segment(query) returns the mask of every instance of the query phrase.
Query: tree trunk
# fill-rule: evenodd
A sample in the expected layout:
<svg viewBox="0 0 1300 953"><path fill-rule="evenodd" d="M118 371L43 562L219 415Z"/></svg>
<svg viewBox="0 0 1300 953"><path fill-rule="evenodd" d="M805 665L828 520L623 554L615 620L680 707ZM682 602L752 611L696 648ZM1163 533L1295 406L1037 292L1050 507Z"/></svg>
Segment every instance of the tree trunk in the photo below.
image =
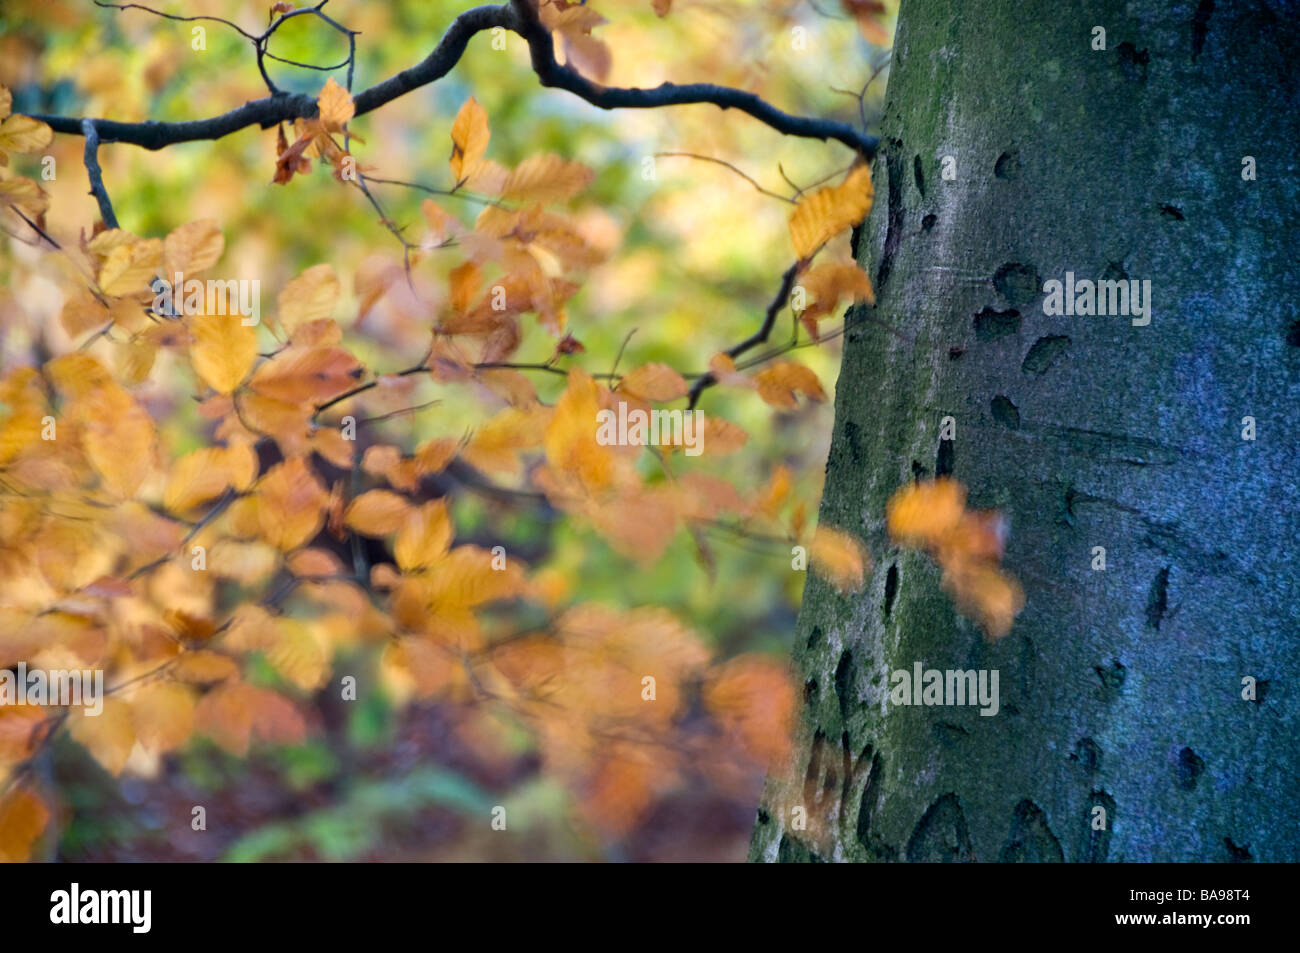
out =
<svg viewBox="0 0 1300 953"><path fill-rule="evenodd" d="M770 778L751 845L751 860L1283 861L1300 859L1300 765L1294 683L1300 634L1300 492L1297 487L1300 344L1300 187L1295 150L1300 141L1300 34L1293 4L1278 2L1005 0L903 0L893 60L873 213L859 235L859 259L876 281L878 306L847 335L820 520L858 532L872 549L876 570L863 591L844 598L810 575L795 639L806 702L787 779ZM971 507L998 507L1012 526L1004 566L1022 582L1028 602L1007 637L993 644L955 611L928 556L893 548L883 528L886 501L905 482L947 472L968 487ZM891 672L923 669L998 671L1001 708L990 718L974 706L902 706L890 702ZM1046 314L1044 282L1089 279L1150 280L1151 318ZM955 440L938 439L943 417L955 418ZM1095 27L1105 27L1105 50L1094 49Z"/></svg>

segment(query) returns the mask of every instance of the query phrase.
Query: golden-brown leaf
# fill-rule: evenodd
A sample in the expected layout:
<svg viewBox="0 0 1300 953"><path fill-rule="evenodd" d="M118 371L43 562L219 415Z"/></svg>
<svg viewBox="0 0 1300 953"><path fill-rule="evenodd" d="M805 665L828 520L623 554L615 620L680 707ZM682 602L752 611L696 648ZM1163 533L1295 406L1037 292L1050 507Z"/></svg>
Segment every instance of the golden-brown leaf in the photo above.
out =
<svg viewBox="0 0 1300 953"><path fill-rule="evenodd" d="M257 335L255 326L244 325L241 315L203 314L192 318L189 323L193 342L190 349L191 363L200 379L219 393L228 394L236 390L247 376L257 357Z"/></svg>
<svg viewBox="0 0 1300 953"><path fill-rule="evenodd" d="M758 372L754 378L760 396L769 405L780 408L792 408L798 405L797 396L801 393L811 400L818 402L826 400L826 395L813 371L805 366L792 361L778 361Z"/></svg>
<svg viewBox="0 0 1300 953"><path fill-rule="evenodd" d="M472 95L462 106L453 124L451 133L453 144L450 160L451 171L457 182L467 179L476 171L484 156L490 139L490 129L487 113Z"/></svg>
<svg viewBox="0 0 1300 953"><path fill-rule="evenodd" d="M789 222L791 240L797 256L801 261L811 258L822 245L835 236L863 220L869 212L872 204L873 192L869 166L860 163L852 169L841 184L818 189L799 200Z"/></svg>
<svg viewBox="0 0 1300 953"><path fill-rule="evenodd" d="M847 594L860 589L872 565L870 554L857 538L844 530L819 524L808 549L811 565L842 593Z"/></svg>

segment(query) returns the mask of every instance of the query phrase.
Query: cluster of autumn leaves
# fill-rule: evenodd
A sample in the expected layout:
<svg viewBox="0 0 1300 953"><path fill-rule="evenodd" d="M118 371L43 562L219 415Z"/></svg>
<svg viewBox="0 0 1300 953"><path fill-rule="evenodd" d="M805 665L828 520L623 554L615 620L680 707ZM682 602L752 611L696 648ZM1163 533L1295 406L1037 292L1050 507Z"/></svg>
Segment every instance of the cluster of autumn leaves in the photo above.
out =
<svg viewBox="0 0 1300 953"><path fill-rule="evenodd" d="M507 169L485 157L490 136L486 112L471 98L455 118L450 168L456 185L493 198L471 226L426 200L427 237L413 263L441 248L460 254L423 361L398 373L373 374L352 354L337 318L343 283L329 264L309 268L282 288L259 326L206 308L159 315L150 308L154 276L210 274L225 252L222 230L210 219L191 222L158 239L102 228L60 248L84 282L67 294L60 321L79 347L35 367L5 368L0 386L0 666L106 670L110 693L99 717L21 706L0 709L0 859L24 859L49 820L50 806L18 770L62 724L108 770L145 769L198 734L239 755L256 742L295 743L311 729L310 695L327 688L337 652L369 644L390 695L489 703L533 728L548 769L569 783L588 819L607 834L626 830L665 791L698 770L720 785L739 785L785 751L795 699L784 666L756 656L715 663L704 641L664 608L621 610L574 600L562 574L456 540L452 510L424 489L455 462L510 487L527 480L556 508L592 527L620 553L645 563L659 558L677 533L719 524L773 528L792 543L806 541L813 566L846 592L862 586L871 558L853 534L825 526L808 535L803 504L792 508L791 475L782 467L754 494L706 472L683 471L675 445L654 447L659 472L645 475L645 447L601 445L596 438L599 410L646 408L686 397L689 383L666 364L646 364L603 383L574 366L557 401L546 404L522 369L506 367L522 341L527 313L558 341L551 366L582 349L568 330L566 303L599 255L567 217L548 208L581 193L594 174L579 163L543 154ZM965 511L960 486L941 483L908 488L890 505L890 530L899 541L933 553L955 598L994 635L1004 632L1022 599L997 566L1002 538L994 518ZM823 244L864 218L873 198L869 170L857 164L840 183L801 196L789 223L809 334L845 300L871 300L870 282L850 260L811 264ZM417 377L473 392L500 409L474 430L401 446L356 436L358 407L404 400ZM350 96L330 80L321 94L319 118L299 121L293 145L279 132L276 181L287 182L318 158L340 174L350 157L336 139L354 113ZM720 353L708 365L718 385L749 389L776 409L826 397L811 369L782 359L749 374ZM208 444L171 458L178 401L194 399ZM49 129L12 115L0 123L0 149L32 152L49 142ZM739 452L748 437L736 423L705 417L704 461ZM540 607L551 621L507 636L484 610L518 602ZM40 217L40 187L4 173L0 199ZM388 291L383 279L359 275L354 287L362 315ZM357 560L352 537L378 539L390 557L367 565ZM190 369L195 394L168 398L159 384ZM276 674L270 683L246 677L254 655ZM329 480L324 462L353 478ZM686 718L698 699L709 718Z"/></svg>

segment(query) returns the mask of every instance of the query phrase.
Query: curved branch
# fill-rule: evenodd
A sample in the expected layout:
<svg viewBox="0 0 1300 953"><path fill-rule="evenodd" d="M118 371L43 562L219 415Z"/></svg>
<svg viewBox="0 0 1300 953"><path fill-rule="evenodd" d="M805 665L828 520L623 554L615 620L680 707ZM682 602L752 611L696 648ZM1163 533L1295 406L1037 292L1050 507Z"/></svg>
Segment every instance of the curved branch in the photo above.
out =
<svg viewBox="0 0 1300 953"><path fill-rule="evenodd" d="M867 160L874 156L879 144L878 138L866 135L847 123L793 115L781 111L753 93L706 83L680 84L664 83L652 89L605 87L593 82L569 67L560 65L555 58L553 38L527 0L511 0L516 17L510 28L523 37L529 46L533 68L543 86L564 89L603 109L630 108L655 108L660 106L709 103L724 109L734 108L753 116L778 132L799 137L838 141L861 153Z"/></svg>
<svg viewBox="0 0 1300 953"><path fill-rule="evenodd" d="M880 141L843 122L799 116L783 112L751 92L704 83L682 85L666 83L651 89L607 87L595 83L555 59L553 38L525 0L515 0L505 5L473 7L457 16L433 51L423 61L355 95L355 116L364 115L413 90L441 79L457 64L474 34L499 27L515 32L528 43L533 68L543 86L567 90L601 109L646 108L687 104L712 104L724 109L735 108L790 136L839 141L871 159ZM200 120L130 123L99 119L94 122L101 141L128 143L155 150L182 142L218 139L252 125L269 128L281 122L317 115L316 99L303 94L278 93L247 103L222 115ZM30 114L61 134L84 134L80 118Z"/></svg>

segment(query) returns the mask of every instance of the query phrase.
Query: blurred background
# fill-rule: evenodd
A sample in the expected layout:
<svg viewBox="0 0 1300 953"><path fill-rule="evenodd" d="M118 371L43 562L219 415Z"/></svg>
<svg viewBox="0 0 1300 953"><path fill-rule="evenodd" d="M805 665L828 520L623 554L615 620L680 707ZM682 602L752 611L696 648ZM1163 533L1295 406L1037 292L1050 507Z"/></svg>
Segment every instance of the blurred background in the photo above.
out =
<svg viewBox="0 0 1300 953"><path fill-rule="evenodd" d="M81 746L60 737L43 757L39 775L57 804L57 819L34 860L742 860L765 765L717 771L716 746L684 744L671 775L647 791L583 788L543 756L532 725L473 696L425 697L383 674L376 653L356 645L340 649L332 668L385 686L353 703L339 701L336 680L299 697L310 718L306 742L233 755L201 737L162 759L136 753L119 778L107 773ZM783 197L846 169L854 157L843 146L781 136L750 117L705 105L607 113L536 82L522 39L509 34L504 52L479 34L450 76L354 121L354 155L373 175L449 188L450 128L462 103L472 94L486 110L493 130L487 157L509 166L539 151L582 162L596 172L591 187L568 207L588 243L603 254L567 307L567 331L583 345L580 364L592 372L661 361L687 374L704 371L710 356L752 333L793 258L786 225L791 207L718 162L659 154L677 152L723 160ZM407 368L426 350L431 313L448 294L447 272L459 260L430 253L401 277L403 250L358 191L340 188L325 165L274 186L275 130L255 130L155 151L106 143L99 156L122 229L159 237L195 218L216 218L226 236L225 271L260 280L265 303L302 269L327 261L343 280L337 316L348 346L369 369ZM616 551L590 527L552 508L522 481L479 481L465 470L447 479L458 542L503 546L552 583L560 604L599 603L621 612L654 605L670 611L719 662L750 652L784 664L803 583L781 530L678 532L662 557L647 566ZM788 112L871 126L881 107L895 4L604 0L590 4L609 21L592 32L611 52L610 85L705 81L751 90ZM193 119L217 114L266 93L246 40L217 23L205 23L205 49L193 49L193 25L77 0L6 0L0 16L0 82L14 93L14 110L130 121ZM817 373L832 400L777 413L749 392L715 387L700 405L749 431L745 450L717 461L712 472L758 494L783 466L791 477L790 508L814 523L831 424L840 346L832 339L797 356ZM49 257L18 237L0 237L0 350L5 370L75 348L58 321L70 287ZM353 88L357 92L424 58L463 5L442 0L331 0L325 12L359 33ZM406 402L440 404L373 423L363 440L407 446L475 428L496 410L422 379ZM98 217L87 187L80 137L56 135L47 230L73 237ZM156 374L142 388L172 457L210 442L187 384ZM346 58L346 40L313 17L299 17L277 32L270 50L287 59L323 64ZM158 10L226 17L255 32L267 24L269 3L157 0ZM417 237L424 227L417 189L373 185L387 218ZM269 63L276 84L315 96L329 73ZM548 361L556 342L530 321L517 361ZM524 608L505 606L494 620L499 632L536 624ZM503 839L486 821L493 805L506 806L514 836ZM549 404L565 389L564 377L541 374L533 382ZM479 207L447 197L440 206L471 225ZM207 832L189 829L194 804L209 804ZM266 664L246 677L278 685L279 673ZM39 157L23 156L17 170L39 173Z"/></svg>

